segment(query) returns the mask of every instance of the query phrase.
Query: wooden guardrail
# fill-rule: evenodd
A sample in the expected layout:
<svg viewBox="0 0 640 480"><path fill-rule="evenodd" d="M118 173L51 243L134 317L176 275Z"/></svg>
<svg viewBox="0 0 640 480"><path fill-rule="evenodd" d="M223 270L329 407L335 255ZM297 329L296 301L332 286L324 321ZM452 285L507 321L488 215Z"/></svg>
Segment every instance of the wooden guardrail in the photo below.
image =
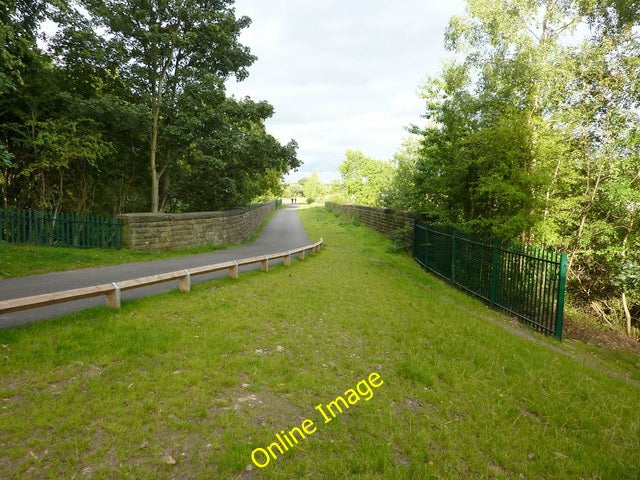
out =
<svg viewBox="0 0 640 480"><path fill-rule="evenodd" d="M226 262L192 268L112 283L74 289L32 296L0 301L0 315L18 311L105 295L108 308L119 309L121 304L121 292L124 291L174 280L178 280L180 291L190 291L191 283L191 276L211 273L228 270L231 278L238 278L238 267L259 263L262 271L268 271L270 261L279 259L283 259L284 265L289 266L291 261L291 257L296 255L301 259L305 258L306 253L315 253L321 249L324 243L322 237L317 243L287 251Z"/></svg>

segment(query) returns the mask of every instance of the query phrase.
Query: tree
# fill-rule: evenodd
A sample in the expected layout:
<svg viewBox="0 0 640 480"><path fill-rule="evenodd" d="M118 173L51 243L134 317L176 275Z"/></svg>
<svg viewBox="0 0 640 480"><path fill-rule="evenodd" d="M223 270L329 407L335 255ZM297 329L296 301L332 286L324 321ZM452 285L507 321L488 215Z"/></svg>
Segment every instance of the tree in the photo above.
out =
<svg viewBox="0 0 640 480"><path fill-rule="evenodd" d="M574 153L566 169L571 173L558 180L564 193L551 208L551 218L562 219L555 225L563 230L565 241L561 244L569 253L569 267L574 289L579 291L581 298L603 316L615 316L615 311L622 311L628 333L631 329L631 309L628 303L627 289L628 283L615 281L632 257L640 234L637 222L640 173L639 138L638 131L640 100L638 94L637 70L639 66L640 43L630 28L616 22L620 27L612 28L609 24L610 19L603 19L593 29L593 36L571 58L574 76L568 88L571 93L559 113L574 146Z"/></svg>
<svg viewBox="0 0 640 480"><path fill-rule="evenodd" d="M220 209L246 204L257 197L279 188L282 174L301 165L296 156L297 144L293 141L283 146L272 136L267 133L264 123L273 113L273 107L266 102L255 102L247 98L240 100L225 97L224 89L213 79L191 84L181 96L177 115L172 125L166 127L165 144L171 147L172 154L179 160L167 168L164 179L172 178L173 188L163 188L162 203L175 210L199 210Z"/></svg>
<svg viewBox="0 0 640 480"><path fill-rule="evenodd" d="M239 32L251 23L248 17L236 18L230 0L127 0L85 0L81 2L91 15L95 26L104 29L102 37L107 53L107 58L116 60L118 73L132 89L139 102L147 106L150 120L149 145L149 157L151 201L151 211L156 212L159 208L160 183L170 167L176 160L170 144L165 137L166 130L179 115L180 96L194 83L216 79L223 80L234 74L239 80L247 76L247 68L255 59L246 48L238 43Z"/></svg>
<svg viewBox="0 0 640 480"><path fill-rule="evenodd" d="M35 0L26 1L22 0L6 0L0 3L0 144L0 181L2 206L6 207L9 203L10 188L17 174L17 165L15 161L15 154L12 150L11 132L16 128L10 117L6 101L14 97L24 85L25 77L30 71L39 69L45 60L40 53L36 45L37 33L37 27L44 17L47 4L43 1Z"/></svg>
<svg viewBox="0 0 640 480"><path fill-rule="evenodd" d="M388 187L383 193L381 199L383 205L394 209L405 210L413 209L421 201L418 197L418 190L415 184L416 170L419 159L420 144L419 137L413 136L404 140L401 148L395 153L393 161L395 167L391 181Z"/></svg>
<svg viewBox="0 0 640 480"><path fill-rule="evenodd" d="M606 317L623 311L629 330L636 307L628 302L637 299L629 268L639 236L635 205L638 200L640 99L637 73L639 66L638 3L615 0L578 1L534 0L508 0L498 8L490 0L468 0L466 16L452 18L444 42L456 57L444 66L442 74L431 79L423 89L429 125L418 132L423 138L411 180L400 187L415 209L447 224L492 236L569 251L570 291L575 302L592 306Z"/></svg>
<svg viewBox="0 0 640 480"><path fill-rule="evenodd" d="M314 202L318 200L325 195L326 191L325 186L320 179L318 172L314 171L310 177L300 179L299 183L302 190L302 196L306 197L308 202Z"/></svg>
<svg viewBox="0 0 640 480"><path fill-rule="evenodd" d="M278 191L284 173L301 165L296 156L297 145L293 140L284 146L266 132L264 121L274 113L268 102L227 98L223 82L232 75L242 80L254 58L237 40L240 31L251 23L247 17L236 18L230 1L196 0L181 2L174 0L83 0L86 11L70 9L58 14L59 32L48 42L49 52L55 60L55 70L65 79L60 88L75 105L71 110L90 118L102 129L102 138L112 146L112 155L103 160L110 167L102 169L99 181L94 185L104 193L93 197L105 200L99 208L106 209L110 200L115 211L150 208L143 196L151 199L151 210L167 211L208 210L243 204L268 193ZM148 158L145 166L140 163L143 154Z"/></svg>
<svg viewBox="0 0 640 480"><path fill-rule="evenodd" d="M3 0L0 4L0 95L15 91L18 86L24 83L22 73L34 63L38 63L42 58L36 45L37 29L39 25L45 17L48 2L44 0Z"/></svg>
<svg viewBox="0 0 640 480"><path fill-rule="evenodd" d="M348 150L344 160L339 168L346 193L352 202L362 205L376 206L380 204L380 198L382 194L388 187L391 181L394 166L391 163L366 157L362 152L358 151Z"/></svg>
<svg viewBox="0 0 640 480"><path fill-rule="evenodd" d="M285 188L283 193L285 197L291 199L291 201L303 195L302 185L298 182L291 184L287 184Z"/></svg>

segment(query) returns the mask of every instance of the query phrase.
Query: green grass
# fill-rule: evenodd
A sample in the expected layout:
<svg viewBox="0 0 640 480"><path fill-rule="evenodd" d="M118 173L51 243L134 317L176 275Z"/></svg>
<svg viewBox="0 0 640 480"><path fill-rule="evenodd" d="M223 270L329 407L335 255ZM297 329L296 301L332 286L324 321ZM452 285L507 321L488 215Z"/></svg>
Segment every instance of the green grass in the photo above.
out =
<svg viewBox="0 0 640 480"><path fill-rule="evenodd" d="M229 246L211 246L196 247L187 249L152 252L128 250L85 249L23 245L0 243L0 279L9 278L94 267L127 263L152 261L181 256L206 253L222 249L229 248Z"/></svg>
<svg viewBox="0 0 640 480"><path fill-rule="evenodd" d="M425 273L406 256L390 253L384 238L315 207L299 211L312 240L323 236L327 245L320 253L293 264L241 274L239 280L226 279L194 286L190 294L177 292L125 303L119 312L98 308L51 321L0 331L0 478L263 479L448 479L452 478L543 479L637 479L640 475L640 388L602 373L562 353L566 347L542 336L535 342L515 335L496 325L504 318ZM248 469L252 451L276 441L275 434L300 425L311 418L318 430L265 467ZM379 373L383 382L369 401L361 400L327 424L314 406L327 404L373 372Z"/></svg>
<svg viewBox="0 0 640 480"><path fill-rule="evenodd" d="M182 256L202 254L233 247L238 245L210 245L177 250L170 250L149 252L145 251L98 249L84 249L0 243L0 281L4 278L11 278L94 267L139 262L145 262ZM276 212L272 212L265 220L254 234L248 239L246 243L254 241L271 218Z"/></svg>

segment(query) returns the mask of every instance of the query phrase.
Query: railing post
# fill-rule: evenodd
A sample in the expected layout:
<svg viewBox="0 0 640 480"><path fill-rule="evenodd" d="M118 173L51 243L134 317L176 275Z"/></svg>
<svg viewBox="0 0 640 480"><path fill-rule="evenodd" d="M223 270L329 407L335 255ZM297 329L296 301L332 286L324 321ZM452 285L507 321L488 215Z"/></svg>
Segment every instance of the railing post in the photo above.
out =
<svg viewBox="0 0 640 480"><path fill-rule="evenodd" d="M428 264L429 246L430 246L429 239L429 229L427 225L425 223L424 228L424 242L423 257L422 259L424 263L423 264L426 268Z"/></svg>
<svg viewBox="0 0 640 480"><path fill-rule="evenodd" d="M452 243L451 248L451 281L454 285L456 283L455 276L455 265L457 254L456 232L455 229L452 233L451 238Z"/></svg>
<svg viewBox="0 0 640 480"><path fill-rule="evenodd" d="M562 252L560 260L559 274L558 293L556 309L555 330L555 336L560 341L562 340L563 320L564 302L566 281L567 265L567 254Z"/></svg>
<svg viewBox="0 0 640 480"><path fill-rule="evenodd" d="M190 272L186 269L183 271L185 272L185 276L180 278L179 281L179 287L180 291L187 292L191 291L190 290L191 284L191 277Z"/></svg>
<svg viewBox="0 0 640 480"><path fill-rule="evenodd" d="M117 220L117 226L116 224L118 242L117 244L119 249L123 248L124 240L124 223L123 219L117 217L116 222Z"/></svg>
<svg viewBox="0 0 640 480"><path fill-rule="evenodd" d="M112 282L114 290L107 294L107 307L113 309L120 309L121 305L121 292L120 288L116 282Z"/></svg>
<svg viewBox="0 0 640 480"><path fill-rule="evenodd" d="M428 236L428 228L426 224L424 224L418 220L414 219L413 222L413 258L424 267L426 268Z"/></svg>
<svg viewBox="0 0 640 480"><path fill-rule="evenodd" d="M499 262L500 240L494 240L493 244L492 257L491 281L490 288L490 304L491 308L494 308L497 301L498 282L499 276Z"/></svg>
<svg viewBox="0 0 640 480"><path fill-rule="evenodd" d="M413 258L416 259L417 253L417 247L416 249L417 241L417 223L415 219L413 219L413 240L412 245L413 251L412 249Z"/></svg>
<svg viewBox="0 0 640 480"><path fill-rule="evenodd" d="M283 262L285 266L290 266L291 264L291 256L292 255L288 254L284 257Z"/></svg>
<svg viewBox="0 0 640 480"><path fill-rule="evenodd" d="M229 276L234 279L237 279L238 277L238 262L236 261L234 261L234 265L233 266L229 268Z"/></svg>

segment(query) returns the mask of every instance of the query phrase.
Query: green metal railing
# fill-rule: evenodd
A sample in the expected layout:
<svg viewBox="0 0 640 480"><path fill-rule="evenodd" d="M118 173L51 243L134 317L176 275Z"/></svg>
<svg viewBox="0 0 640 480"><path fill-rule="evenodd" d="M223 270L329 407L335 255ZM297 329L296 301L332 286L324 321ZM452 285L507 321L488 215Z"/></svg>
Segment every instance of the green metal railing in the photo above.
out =
<svg viewBox="0 0 640 480"><path fill-rule="evenodd" d="M562 339L563 316L567 258L565 253L548 252L535 248L476 238L456 231L435 228L417 220L414 227L413 257L424 268L442 277L456 286L484 300L493 308L499 308L513 314L535 329L547 334L554 334L558 340Z"/></svg>
<svg viewBox="0 0 640 480"><path fill-rule="evenodd" d="M103 248L118 249L122 248L122 235L123 225L121 219L94 216L24 210L13 208L0 208L0 242L15 243L23 243L52 246L61 246L85 248Z"/></svg>

